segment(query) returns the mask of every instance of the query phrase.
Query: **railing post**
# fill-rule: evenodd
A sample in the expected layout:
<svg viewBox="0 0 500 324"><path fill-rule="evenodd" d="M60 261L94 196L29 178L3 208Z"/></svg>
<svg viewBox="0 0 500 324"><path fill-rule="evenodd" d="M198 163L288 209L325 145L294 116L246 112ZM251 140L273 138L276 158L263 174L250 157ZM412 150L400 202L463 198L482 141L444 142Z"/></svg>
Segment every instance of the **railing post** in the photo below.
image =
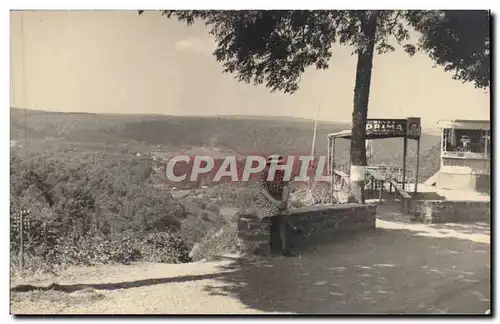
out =
<svg viewBox="0 0 500 324"><path fill-rule="evenodd" d="M24 273L24 244L25 239L24 237L25 217L29 215L31 211L20 208L19 221L20 246L19 257L20 257L19 264L21 273Z"/></svg>
<svg viewBox="0 0 500 324"><path fill-rule="evenodd" d="M20 241L20 249L19 254L20 261L19 259L20 264L19 264L21 272L24 272L24 229L23 231L24 225L24 210L22 209L20 209L19 225Z"/></svg>

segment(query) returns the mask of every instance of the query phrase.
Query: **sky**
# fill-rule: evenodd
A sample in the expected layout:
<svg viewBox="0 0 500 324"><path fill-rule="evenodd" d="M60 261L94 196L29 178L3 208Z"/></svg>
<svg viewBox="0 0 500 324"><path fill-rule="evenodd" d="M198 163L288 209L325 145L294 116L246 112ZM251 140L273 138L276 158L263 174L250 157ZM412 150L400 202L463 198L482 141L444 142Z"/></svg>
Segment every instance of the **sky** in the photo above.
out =
<svg viewBox="0 0 500 324"><path fill-rule="evenodd" d="M53 111L103 113L189 115L259 115L288 116L315 119L319 105L321 121L351 122L356 60L348 47L335 44L328 71L306 70L300 81L300 89L294 94L271 93L268 88L237 82L232 74L222 74L222 66L211 54L216 45L203 23L188 27L176 20L164 18L157 12L147 12L140 17L136 11L30 11L26 12L11 12L11 106L15 107ZM374 58L368 118L404 118L412 116L422 117L423 128L435 128L439 119L489 119L490 103L489 93L452 79L452 74L444 71L442 67L433 67L433 62L422 53L410 58L402 49L386 54Z"/></svg>

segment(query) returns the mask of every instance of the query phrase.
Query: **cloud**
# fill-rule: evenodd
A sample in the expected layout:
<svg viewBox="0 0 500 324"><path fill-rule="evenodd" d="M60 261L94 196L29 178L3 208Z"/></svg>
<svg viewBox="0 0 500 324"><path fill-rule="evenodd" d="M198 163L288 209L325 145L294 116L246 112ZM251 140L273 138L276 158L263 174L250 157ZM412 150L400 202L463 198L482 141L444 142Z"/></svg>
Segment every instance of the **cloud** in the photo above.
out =
<svg viewBox="0 0 500 324"><path fill-rule="evenodd" d="M181 51L191 51L200 53L208 55L211 55L215 48L215 44L212 40L207 38L204 39L193 37L177 41L174 46L176 50Z"/></svg>

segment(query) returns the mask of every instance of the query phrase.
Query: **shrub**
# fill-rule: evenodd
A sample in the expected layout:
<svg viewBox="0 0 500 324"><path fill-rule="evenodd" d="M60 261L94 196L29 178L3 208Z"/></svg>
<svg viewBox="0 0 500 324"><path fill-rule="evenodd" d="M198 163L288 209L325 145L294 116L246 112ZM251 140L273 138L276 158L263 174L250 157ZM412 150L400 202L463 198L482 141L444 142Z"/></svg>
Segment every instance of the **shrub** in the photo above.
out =
<svg viewBox="0 0 500 324"><path fill-rule="evenodd" d="M199 242L195 244L190 253L190 256L195 262L203 259L210 259L215 256L218 256L239 251L238 250L237 245L237 225L234 223L228 223L221 228L212 230Z"/></svg>
<svg viewBox="0 0 500 324"><path fill-rule="evenodd" d="M31 254L43 259L44 263L52 265L93 265L107 263L128 263L143 259L158 262L185 262L188 248L184 246L184 239L176 231L180 226L180 222L189 215L185 205L167 193L153 186L150 160L122 155L102 155L98 164L92 152L80 152L70 151L48 157L41 154L31 156L29 166L14 154L11 158L11 218L18 216L20 206L31 210L29 217L31 230L25 233L25 255ZM15 253L19 252L19 231L16 231L11 221L11 251ZM201 213L197 210L193 216L202 221ZM204 212L213 214L216 209L212 207ZM210 215L210 222L214 216Z"/></svg>
<svg viewBox="0 0 500 324"><path fill-rule="evenodd" d="M132 236L126 234L124 235L114 235L106 237L99 235L86 236L77 240L73 240L66 238L60 239L54 249L53 256L55 263L65 265L86 265L91 266L110 263L117 263L128 264L141 258L141 252Z"/></svg>
<svg viewBox="0 0 500 324"><path fill-rule="evenodd" d="M189 262L188 250L179 234L175 232L157 232L141 235L133 235L128 233L112 234L108 236L100 235L90 235L79 238L80 239L64 238L58 239L56 245L50 248L44 255L44 260L54 267L63 267L77 265L95 266L95 265L116 263L125 264L141 260L150 262L173 263L178 263Z"/></svg>
<svg viewBox="0 0 500 324"><path fill-rule="evenodd" d="M141 240L141 255L143 260L151 262L174 263L181 263L190 262L189 252L180 235L175 232L156 232L154 233L147 234L145 238Z"/></svg>

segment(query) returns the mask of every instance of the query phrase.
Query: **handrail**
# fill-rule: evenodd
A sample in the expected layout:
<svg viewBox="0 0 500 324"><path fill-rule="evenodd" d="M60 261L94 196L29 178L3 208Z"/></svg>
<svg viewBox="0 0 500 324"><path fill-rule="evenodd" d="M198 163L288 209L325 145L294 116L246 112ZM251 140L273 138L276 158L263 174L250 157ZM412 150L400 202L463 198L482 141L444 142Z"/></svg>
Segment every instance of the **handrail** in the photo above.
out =
<svg viewBox="0 0 500 324"><path fill-rule="evenodd" d="M391 178L397 182L401 182L402 180L403 168L398 166L375 165L374 165L368 165L366 170L374 170L380 172L384 175L391 174ZM335 170L341 171L345 173L349 174L349 164L344 162L336 162L334 166ZM412 178L412 170L407 168L407 179Z"/></svg>
<svg viewBox="0 0 500 324"><path fill-rule="evenodd" d="M375 180L380 181L384 181L388 180L382 173L377 170L369 169L367 169L366 172L368 174L374 178Z"/></svg>
<svg viewBox="0 0 500 324"><path fill-rule="evenodd" d="M405 199L410 199L412 198L411 195L402 188L398 183L393 180L388 180L388 182L392 184L392 185L401 196Z"/></svg>
<svg viewBox="0 0 500 324"><path fill-rule="evenodd" d="M386 181L392 185L399 194L401 196L405 199L409 199L413 198L409 195L409 193L404 190L397 182L392 179L388 179L381 173L376 170L371 169L367 169L366 172L377 181L381 181L385 182Z"/></svg>

